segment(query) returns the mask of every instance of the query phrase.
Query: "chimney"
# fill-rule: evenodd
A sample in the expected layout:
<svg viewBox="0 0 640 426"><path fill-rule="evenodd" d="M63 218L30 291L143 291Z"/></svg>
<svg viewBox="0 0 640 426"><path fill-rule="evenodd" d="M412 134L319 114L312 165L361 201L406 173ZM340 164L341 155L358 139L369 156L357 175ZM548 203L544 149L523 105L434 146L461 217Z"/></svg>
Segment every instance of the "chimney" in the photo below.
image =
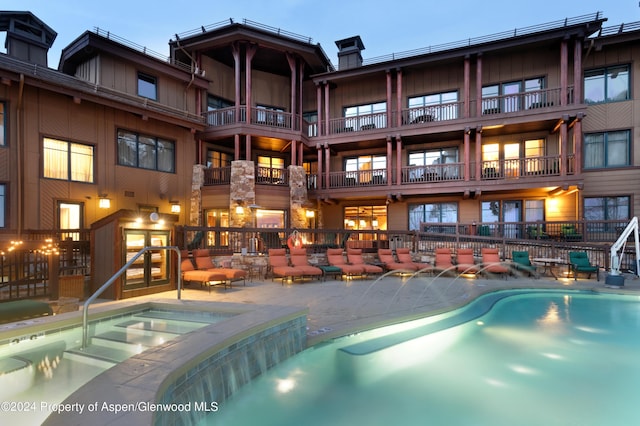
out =
<svg viewBox="0 0 640 426"><path fill-rule="evenodd" d="M57 35L58 34L31 13L32 12L22 12L0 11L0 31L7 31L5 45L7 51L7 55L24 61L40 65L47 66L47 54Z"/></svg>
<svg viewBox="0 0 640 426"><path fill-rule="evenodd" d="M352 37L341 40L335 42L339 50L338 53L339 64L338 65L339 69L348 69L362 66L363 59L361 53L365 48L361 39L360 36L354 36Z"/></svg>

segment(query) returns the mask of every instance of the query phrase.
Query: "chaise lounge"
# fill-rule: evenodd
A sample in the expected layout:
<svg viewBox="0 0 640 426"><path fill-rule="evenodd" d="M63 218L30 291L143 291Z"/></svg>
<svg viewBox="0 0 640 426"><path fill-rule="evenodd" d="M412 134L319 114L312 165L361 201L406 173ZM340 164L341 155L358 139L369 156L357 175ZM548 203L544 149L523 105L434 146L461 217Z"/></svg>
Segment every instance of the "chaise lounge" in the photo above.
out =
<svg viewBox="0 0 640 426"><path fill-rule="evenodd" d="M247 271L242 269L223 267L217 267L211 257L208 249L198 249L193 251L193 253L196 264L197 270L208 270L214 272L220 273L225 275L229 287L231 287L233 281L242 281L244 286L246 283Z"/></svg>
<svg viewBox="0 0 640 426"><path fill-rule="evenodd" d="M342 274L348 277L352 277L358 275L363 275L365 271L364 267L361 265L353 265L345 261L342 248L327 248L327 259L330 266L338 267L342 272Z"/></svg>

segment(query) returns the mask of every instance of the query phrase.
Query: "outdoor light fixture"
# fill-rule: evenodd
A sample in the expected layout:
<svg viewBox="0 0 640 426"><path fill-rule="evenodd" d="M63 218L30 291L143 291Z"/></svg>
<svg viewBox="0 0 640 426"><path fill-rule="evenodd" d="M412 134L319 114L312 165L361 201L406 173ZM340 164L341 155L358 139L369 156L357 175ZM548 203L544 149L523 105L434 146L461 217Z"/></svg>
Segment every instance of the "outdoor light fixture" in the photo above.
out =
<svg viewBox="0 0 640 426"><path fill-rule="evenodd" d="M111 199L107 198L107 194L103 194L99 195L99 208L103 209L107 209L110 208L110 200Z"/></svg>
<svg viewBox="0 0 640 426"><path fill-rule="evenodd" d="M171 207L171 213L180 213L181 209L181 207L178 201L170 201Z"/></svg>
<svg viewBox="0 0 640 426"><path fill-rule="evenodd" d="M241 215L239 214L244 214L244 210L243 206L239 205L237 205L235 209L235 213Z"/></svg>
<svg viewBox="0 0 640 426"><path fill-rule="evenodd" d="M315 212L312 210L306 210L306 216L307 218L311 218L315 217Z"/></svg>

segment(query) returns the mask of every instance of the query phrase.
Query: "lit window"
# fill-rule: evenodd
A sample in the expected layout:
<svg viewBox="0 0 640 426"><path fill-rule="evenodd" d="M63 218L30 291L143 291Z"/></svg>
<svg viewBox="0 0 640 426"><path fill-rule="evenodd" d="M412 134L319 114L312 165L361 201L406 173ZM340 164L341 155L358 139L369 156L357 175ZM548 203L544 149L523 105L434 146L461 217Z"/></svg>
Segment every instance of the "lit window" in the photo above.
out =
<svg viewBox="0 0 640 426"><path fill-rule="evenodd" d="M6 226L6 219L7 199L7 188L6 184L0 184L0 228L5 228Z"/></svg>
<svg viewBox="0 0 640 426"><path fill-rule="evenodd" d="M0 146L5 146L6 144L6 121L5 104L4 102L0 102Z"/></svg>
<svg viewBox="0 0 640 426"><path fill-rule="evenodd" d="M154 100L157 100L157 82L156 78L143 73L138 73L138 95L147 98Z"/></svg>
<svg viewBox="0 0 640 426"><path fill-rule="evenodd" d="M449 120L458 118L458 91L452 91L408 98L408 105L410 109L409 116L409 123L415 123L445 120Z"/></svg>
<svg viewBox="0 0 640 426"><path fill-rule="evenodd" d="M458 222L458 207L457 203L427 203L423 204L413 204L409 206L409 230L421 230L420 223L454 223Z"/></svg>
<svg viewBox="0 0 640 426"><path fill-rule="evenodd" d="M81 182L94 182L94 147L87 145L47 138L44 138L43 145L43 176L46 178L58 179Z"/></svg>
<svg viewBox="0 0 640 426"><path fill-rule="evenodd" d="M353 130L360 130L378 128L386 128L386 102L380 102L378 103L354 106L344 108L345 124L346 128Z"/></svg>

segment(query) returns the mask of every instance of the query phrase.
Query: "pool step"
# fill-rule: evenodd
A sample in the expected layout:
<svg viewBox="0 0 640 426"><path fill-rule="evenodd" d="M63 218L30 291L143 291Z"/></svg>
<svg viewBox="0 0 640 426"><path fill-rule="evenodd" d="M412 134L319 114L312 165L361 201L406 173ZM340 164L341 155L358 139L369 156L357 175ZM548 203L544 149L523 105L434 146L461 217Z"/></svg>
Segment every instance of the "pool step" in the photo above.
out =
<svg viewBox="0 0 640 426"><path fill-rule="evenodd" d="M138 332L142 334L149 333L165 333L169 338L188 333L202 327L202 323L198 323L158 319L144 319L135 319L124 321L115 325L116 328L123 328L130 332Z"/></svg>
<svg viewBox="0 0 640 426"><path fill-rule="evenodd" d="M91 345L96 346L102 346L113 347L140 352L148 348L160 345L176 336L172 334L167 335L163 333L149 333L143 332L141 333L136 330L130 331L126 329L114 329L114 330L102 332L92 337L91 341Z"/></svg>
<svg viewBox="0 0 640 426"><path fill-rule="evenodd" d="M120 348L116 348L96 345L90 345L83 350L79 349L72 349L65 351L64 358L74 361L77 361L92 365L98 366L104 368L109 368L127 359L136 354L137 353L130 350L125 350Z"/></svg>
<svg viewBox="0 0 640 426"><path fill-rule="evenodd" d="M134 318L165 319L164 320L178 321L186 323L211 324L218 322L226 317L232 316L232 314L227 315L213 312L191 311L168 311L151 309L134 315Z"/></svg>

